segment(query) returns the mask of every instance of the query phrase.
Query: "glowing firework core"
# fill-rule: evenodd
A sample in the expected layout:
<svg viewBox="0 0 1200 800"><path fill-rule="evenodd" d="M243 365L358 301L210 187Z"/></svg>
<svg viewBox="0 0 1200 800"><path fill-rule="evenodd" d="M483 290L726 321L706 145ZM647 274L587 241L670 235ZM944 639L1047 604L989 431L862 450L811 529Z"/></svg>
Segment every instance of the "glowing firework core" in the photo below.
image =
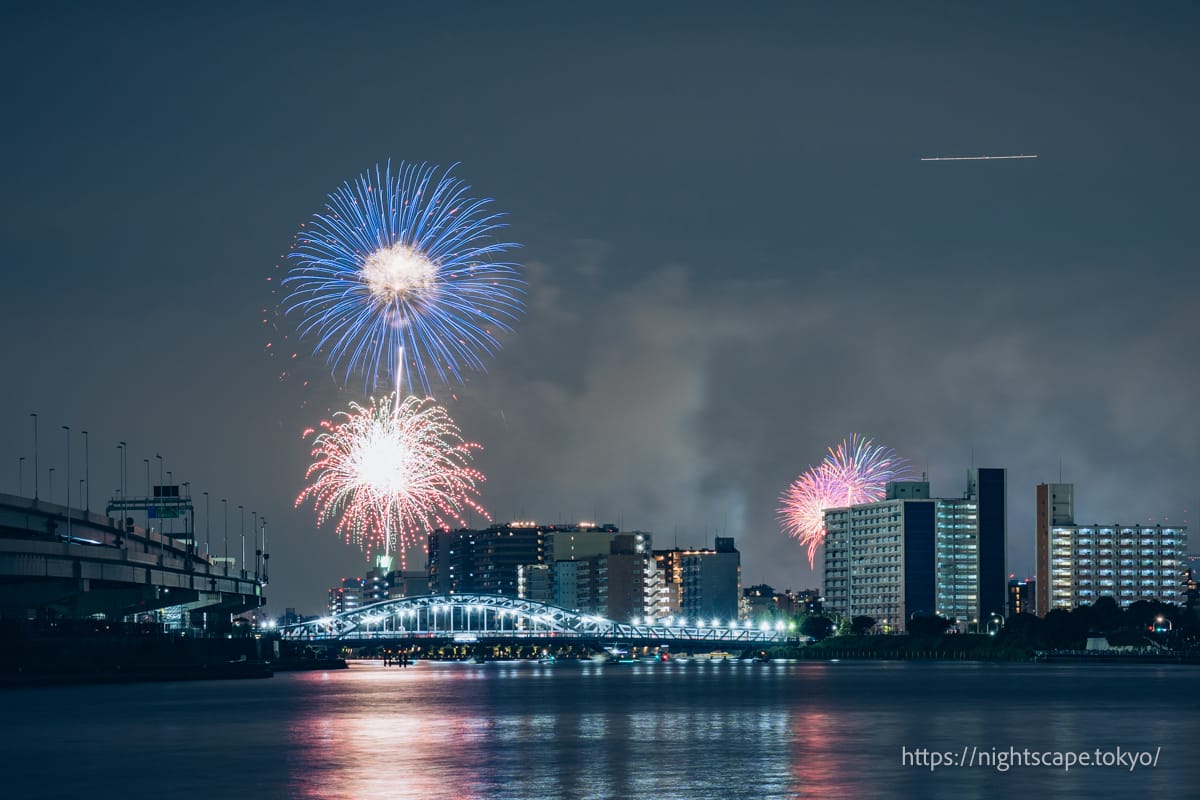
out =
<svg viewBox="0 0 1200 800"><path fill-rule="evenodd" d="M409 471L412 465L413 453L396 432L385 429L377 429L368 433L364 439L352 443L349 458L353 471L359 478L363 485L379 495L405 494L410 486Z"/></svg>
<svg viewBox="0 0 1200 800"><path fill-rule="evenodd" d="M459 430L445 410L431 401L410 396L401 402L385 397L366 407L351 403L349 412L338 412L332 421L323 421L313 441L313 462L306 476L313 481L296 499L297 506L310 499L316 505L318 524L337 518L336 531L357 542L368 552L380 551L388 557L396 546L403 567L407 550L421 545L425 535L436 529L466 524L462 516L473 511L490 520L476 499L483 475L469 466L478 444L463 441Z"/></svg>
<svg viewBox="0 0 1200 800"><path fill-rule="evenodd" d="M361 270L361 278L367 285L373 297L385 303L400 302L423 299L434 289L437 272L437 266L422 253L403 243L396 243L390 246L373 251L366 259Z"/></svg>

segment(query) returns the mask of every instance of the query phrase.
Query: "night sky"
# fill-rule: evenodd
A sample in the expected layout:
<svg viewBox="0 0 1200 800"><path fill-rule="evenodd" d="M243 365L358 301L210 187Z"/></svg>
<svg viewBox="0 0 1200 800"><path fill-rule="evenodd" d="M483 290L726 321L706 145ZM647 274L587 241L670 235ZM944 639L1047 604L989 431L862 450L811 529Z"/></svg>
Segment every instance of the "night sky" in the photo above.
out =
<svg viewBox="0 0 1200 800"><path fill-rule="evenodd" d="M386 159L446 164L508 215L507 237L523 244L528 309L485 374L437 392L469 438L482 444L483 502L497 520L604 521L654 532L656 546L709 544L715 532L736 536L746 583L818 587L801 548L778 530L776 496L829 446L855 431L876 437L928 473L935 496L959 496L970 464L1009 468L1009 571L1032 574L1035 483L1074 481L1079 522L1182 521L1198 501L1197 332L1198 9L1187 3L778 5L628 4L265 4L147 5L6 3L0 33L2 201L0 492L17 493L19 457L31 492L32 411L41 415L41 492L54 465L56 500L63 502L67 425L72 426L72 480L82 476L80 428L89 430L93 509L117 487L118 440L128 441L130 491L145 491L145 458L231 505L231 537L240 532L236 504L268 517L272 551L269 608L320 612L328 585L367 569L366 558L292 506L309 459L301 431L364 393L338 385L302 347L270 359L273 276L297 229L341 182ZM1037 153L1037 160L923 164L920 156ZM212 536L219 543L224 525L214 502Z"/></svg>

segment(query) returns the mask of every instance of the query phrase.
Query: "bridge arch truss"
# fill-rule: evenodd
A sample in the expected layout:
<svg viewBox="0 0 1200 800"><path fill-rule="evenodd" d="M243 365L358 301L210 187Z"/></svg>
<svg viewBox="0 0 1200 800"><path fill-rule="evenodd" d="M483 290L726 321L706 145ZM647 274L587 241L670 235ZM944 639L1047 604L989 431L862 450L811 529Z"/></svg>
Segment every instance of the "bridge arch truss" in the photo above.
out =
<svg viewBox="0 0 1200 800"><path fill-rule="evenodd" d="M745 648L797 643L801 638L785 630L764 627L705 625L627 624L595 615L584 614L541 602L498 595L456 594L419 596L387 600L334 615L285 627L281 634L286 639L308 641L333 640L350 642L402 638L446 638L471 640L525 638L557 638L607 642L635 642L654 641Z"/></svg>

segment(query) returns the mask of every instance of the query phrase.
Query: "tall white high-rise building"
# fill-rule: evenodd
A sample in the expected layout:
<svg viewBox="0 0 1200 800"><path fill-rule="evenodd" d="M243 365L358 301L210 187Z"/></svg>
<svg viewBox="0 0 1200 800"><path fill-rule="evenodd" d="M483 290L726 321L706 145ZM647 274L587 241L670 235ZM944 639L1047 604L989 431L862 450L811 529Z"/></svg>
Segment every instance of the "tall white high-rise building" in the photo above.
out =
<svg viewBox="0 0 1200 800"><path fill-rule="evenodd" d="M929 499L929 484L925 482L896 482L888 484L886 499L876 502L826 510L824 516L827 533L823 551L824 605L826 610L840 617L871 616L886 630L904 630L908 619L915 614L934 614L935 587L934 530L934 501Z"/></svg>

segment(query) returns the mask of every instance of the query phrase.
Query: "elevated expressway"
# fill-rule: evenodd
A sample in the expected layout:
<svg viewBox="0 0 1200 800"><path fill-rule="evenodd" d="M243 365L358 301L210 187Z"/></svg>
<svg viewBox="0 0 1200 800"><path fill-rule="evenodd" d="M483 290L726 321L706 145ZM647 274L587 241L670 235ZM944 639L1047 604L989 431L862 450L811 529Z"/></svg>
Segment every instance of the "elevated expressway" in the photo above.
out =
<svg viewBox="0 0 1200 800"><path fill-rule="evenodd" d="M257 567L251 571L236 568L230 563L215 563L211 557L197 552L188 533L184 539L128 525L124 526L115 518L29 498L0 494L0 615L26 618L48 614L59 617L118 620L170 607L183 616L192 615L191 624L198 624L195 614L208 613L208 625L218 625L230 615L261 606L266 578Z"/></svg>

